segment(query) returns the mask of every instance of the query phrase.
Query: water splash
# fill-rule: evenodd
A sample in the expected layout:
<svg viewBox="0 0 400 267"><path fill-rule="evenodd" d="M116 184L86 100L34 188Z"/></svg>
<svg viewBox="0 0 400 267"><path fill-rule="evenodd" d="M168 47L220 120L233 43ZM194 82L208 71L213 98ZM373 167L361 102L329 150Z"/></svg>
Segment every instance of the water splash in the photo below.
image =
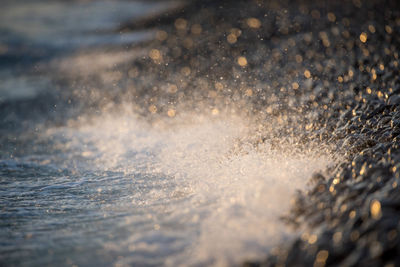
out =
<svg viewBox="0 0 400 267"><path fill-rule="evenodd" d="M254 145L254 127L248 120L232 115L217 116L183 115L173 119L164 119L150 125L128 111L117 116L108 114L67 127L49 130L48 135L62 137L65 143L63 154L70 158L63 162L79 171L123 173L124 185L118 191L125 191L125 198L116 203L107 204L109 211L122 212L125 216L116 222L125 235L115 240L107 240L103 245L107 253L123 255L117 264L145 264L188 265L209 264L224 266L240 263L243 259L260 258L273 246L292 235L279 219L289 209L291 198L296 190L305 188L308 179L314 172L325 168L330 161L329 156L316 153L317 149L301 153L296 152L290 153L272 147L268 140ZM117 182L113 187L121 187Z"/></svg>

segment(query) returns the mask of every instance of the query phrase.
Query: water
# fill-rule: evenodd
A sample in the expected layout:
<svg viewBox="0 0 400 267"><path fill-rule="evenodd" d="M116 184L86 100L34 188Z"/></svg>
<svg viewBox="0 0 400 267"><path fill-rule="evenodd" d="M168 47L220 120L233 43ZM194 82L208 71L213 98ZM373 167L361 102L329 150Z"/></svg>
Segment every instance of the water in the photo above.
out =
<svg viewBox="0 0 400 267"><path fill-rule="evenodd" d="M28 2L22 1L6 1L3 6L0 12L0 22L2 34L0 41L8 43L21 43L54 49L69 49L78 47L80 48L88 46L121 43L131 43L134 41L143 40L143 33L125 33L116 35L111 32L123 22L147 16L151 14L156 14L177 4L171 1L158 3L142 1L113 1L109 0L95 1L74 1L73 3L62 1L33 0Z"/></svg>
<svg viewBox="0 0 400 267"><path fill-rule="evenodd" d="M201 117L190 123L181 123L171 126L151 126L140 120L133 114L127 114L123 117L103 116L87 124L47 129L45 136L55 144L47 154L33 155L11 160L2 160L2 167L2 250L7 254L6 259L24 263L32 261L36 264L71 263L82 265L136 264L151 265L201 264L210 263L221 265L236 263L243 259L262 256L269 247L291 235L279 219L280 215L289 208L291 197L296 189L302 189L313 171L323 168L328 162L328 158L318 158L311 154L289 155L272 150L268 143L256 147L246 143L249 127L238 118L220 120Z"/></svg>
<svg viewBox="0 0 400 267"><path fill-rule="evenodd" d="M40 119L21 123L30 126L24 132L9 128L1 128L0 181L0 262L5 265L31 266L62 265L94 266L211 265L223 266L237 264L247 259L262 258L269 249L283 240L292 238L296 233L291 232L278 218L289 210L291 198L297 189L304 189L313 172L324 169L332 159L312 147L307 151L292 151L290 146L284 150L274 148L272 141L258 142L258 124L241 113L221 112L214 116L190 111L182 112L173 118L161 118L151 122L135 113L128 103L114 112L106 111L72 117L62 124L45 124ZM154 12L154 3L119 1L102 1L80 2L67 6L64 2L33 1L27 4L9 2L1 22L2 29L30 40L29 51L35 51L47 45L55 50L55 54L48 53L45 57L62 58L61 62L68 62L73 56L63 54L68 46L71 51L101 45L120 45L118 37L106 38L95 35L83 38L82 33L115 27L120 22L145 13ZM2 102L11 105L27 99L36 99L53 85L50 75L25 72L31 65L11 67L10 63L1 70L5 78L1 91ZM127 57L93 52L94 56L105 58L106 65ZM22 119L11 111L9 116L1 117L13 125ZM148 33L130 34L141 41ZM64 38L66 33L71 31L80 38ZM34 63L48 64L49 59L34 59ZM33 103L27 102L28 107L24 107L23 118ZM25 23L33 24L33 30L26 31ZM43 21L60 21L50 26ZM59 38L51 40L56 31Z"/></svg>
<svg viewBox="0 0 400 267"><path fill-rule="evenodd" d="M42 65L43 61L48 61L53 58L58 58L67 53L75 52L79 49L93 49L106 46L127 45L150 39L154 36L154 32L149 31L116 34L112 31L121 26L122 22L135 20L173 8L178 5L178 1L159 2L133 1L114 1L110 0L98 1L76 1L72 3L65 1L32 0L28 2L24 1L5 1L0 11L0 76L3 82L0 86L0 102L13 99L31 98L43 92L46 87L52 86L47 77L42 75L38 77L37 70Z"/></svg>

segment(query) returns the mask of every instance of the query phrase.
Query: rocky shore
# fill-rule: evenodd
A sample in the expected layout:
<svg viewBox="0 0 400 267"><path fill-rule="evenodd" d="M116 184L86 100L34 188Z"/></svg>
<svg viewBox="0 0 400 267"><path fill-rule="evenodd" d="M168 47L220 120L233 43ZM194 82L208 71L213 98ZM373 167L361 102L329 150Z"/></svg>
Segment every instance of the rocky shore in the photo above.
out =
<svg viewBox="0 0 400 267"><path fill-rule="evenodd" d="M24 102L15 105L2 104L1 110L15 109L15 116L25 116L29 128L29 116L47 115L47 123L62 124L83 111L87 113L118 109L118 104L130 102L135 112L155 121L160 117L173 118L187 111L215 116L226 114L244 114L260 126L253 145L269 141L279 149L284 149L287 142L301 151L315 143L338 159L335 167L309 178L312 184L310 191L298 193L291 210L281 220L303 233L297 240L272 249L263 261L245 262L244 266L400 266L400 78L399 74L400 30L400 4L396 1L361 0L331 1L278 1L194 1L174 8L165 14L122 25L115 31L130 32L146 29L154 33L155 39L128 46L101 48L103 57L99 59L97 51L84 50L67 60L55 60L41 71L54 73L53 78L58 86L51 93L52 101L37 105L37 115L25 114ZM1 118L3 129L11 125L15 118L9 119L4 113ZM101 66L108 54L112 55L113 63ZM57 113L52 117L53 102L57 103ZM10 138L10 150L13 145Z"/></svg>
<svg viewBox="0 0 400 267"><path fill-rule="evenodd" d="M236 112L252 114L269 130L263 140L283 140L289 136L296 138L299 147L307 147L308 142L318 142L322 149L327 149L339 157L336 168L314 175L312 190L299 194L291 211L284 219L288 224L302 229L303 233L296 242L273 249L265 261L245 263L249 266L319 266L330 265L353 266L398 266L400 247L400 198L398 186L400 175L400 80L399 76L400 10L397 1L354 1L246 1L198 2L172 15L169 26L158 26L156 35L158 39L148 45L148 56L134 62L130 73L140 78L135 81L133 98L139 101L143 113L174 115L182 109L181 103L216 114L221 109L229 109L233 99ZM123 30L135 30L135 24L125 26ZM169 86L160 87L166 80ZM271 120L275 122L273 127L268 126Z"/></svg>

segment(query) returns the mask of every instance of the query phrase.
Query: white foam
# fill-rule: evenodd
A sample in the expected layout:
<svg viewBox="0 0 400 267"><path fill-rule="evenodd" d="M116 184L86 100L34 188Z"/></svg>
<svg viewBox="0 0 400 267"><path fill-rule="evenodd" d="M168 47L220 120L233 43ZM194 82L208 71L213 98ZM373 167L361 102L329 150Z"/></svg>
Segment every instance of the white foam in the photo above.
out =
<svg viewBox="0 0 400 267"><path fill-rule="evenodd" d="M304 189L313 172L324 169L330 160L328 156L315 156L314 152L295 153L289 154L272 148L268 142L255 146L249 141L254 133L246 120L224 116L217 118L191 117L192 123L176 123L169 127L151 126L139 120L132 114L116 116L103 116L77 128L66 128L62 130L70 141L67 146L89 158L93 169L125 171L126 175L139 172L159 177L163 182L149 181L149 186L157 184L150 192L145 193L131 192L136 196L133 201L132 212L139 206L148 211L149 218L159 218L147 223L153 223L157 226L148 231L134 232L123 241L107 243L106 248L115 251L122 247L130 247L132 251L144 250L157 254L167 253L165 265L197 265L208 264L223 266L239 263L245 259L262 258L269 249L284 239L293 236L279 218L289 209L294 192L298 189ZM185 240L173 249L167 249L175 243L164 244L162 240L167 236ZM123 263L138 263L140 256L134 253L123 259ZM127 219L130 223L138 219L137 215L133 215Z"/></svg>

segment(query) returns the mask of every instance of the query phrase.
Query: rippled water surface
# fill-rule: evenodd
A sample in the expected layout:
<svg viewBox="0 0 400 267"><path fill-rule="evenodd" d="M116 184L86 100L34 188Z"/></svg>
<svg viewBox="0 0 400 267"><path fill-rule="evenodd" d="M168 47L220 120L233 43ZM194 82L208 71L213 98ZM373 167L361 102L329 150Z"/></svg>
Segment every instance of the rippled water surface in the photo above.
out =
<svg viewBox="0 0 400 267"><path fill-rule="evenodd" d="M256 125L247 118L233 113L210 116L188 112L177 116L173 124L167 118L151 124L127 107L117 114L110 112L70 119L63 125L49 125L31 122L33 128L26 132L15 132L3 127L0 160L0 262L4 265L42 266L47 265L119 266L130 265L231 265L250 258L261 257L274 245L292 235L279 218L288 209L295 190L305 188L307 179L315 172L326 167L330 159L312 151L287 153L273 148L273 144L267 141L257 145ZM166 8L166 4L129 1L101 1L79 2L69 5L62 1L32 1L28 3L10 1L0 13L1 30L9 35L0 37L3 46L13 52L12 42L21 49L14 53L24 53L23 47L30 54L43 48L53 50L77 49L149 38L150 32L130 34L124 37L93 34L99 30L116 27L121 21ZM38 76L24 72L24 66L12 67L11 62L2 65L0 74L5 78L0 88L2 103L32 99L51 87L50 77L44 75ZM14 121L12 113L3 120ZM30 112L29 101L23 112ZM105 55L96 53L97 58Z"/></svg>
<svg viewBox="0 0 400 267"><path fill-rule="evenodd" d="M151 128L131 114L123 117L102 117L88 125L48 129L42 138L48 138L54 144L44 153L1 161L2 240L2 251L6 253L6 259L17 262L41 264L66 263L109 265L110 263L149 264L207 263L230 264L244 258L263 255L268 248L287 236L287 231L278 218L288 209L293 190L304 188L305 181L314 171L324 167L328 159L315 158L311 155L287 155L271 150L268 143L256 148L245 143L249 129L241 119L212 120L200 117L190 124Z"/></svg>

